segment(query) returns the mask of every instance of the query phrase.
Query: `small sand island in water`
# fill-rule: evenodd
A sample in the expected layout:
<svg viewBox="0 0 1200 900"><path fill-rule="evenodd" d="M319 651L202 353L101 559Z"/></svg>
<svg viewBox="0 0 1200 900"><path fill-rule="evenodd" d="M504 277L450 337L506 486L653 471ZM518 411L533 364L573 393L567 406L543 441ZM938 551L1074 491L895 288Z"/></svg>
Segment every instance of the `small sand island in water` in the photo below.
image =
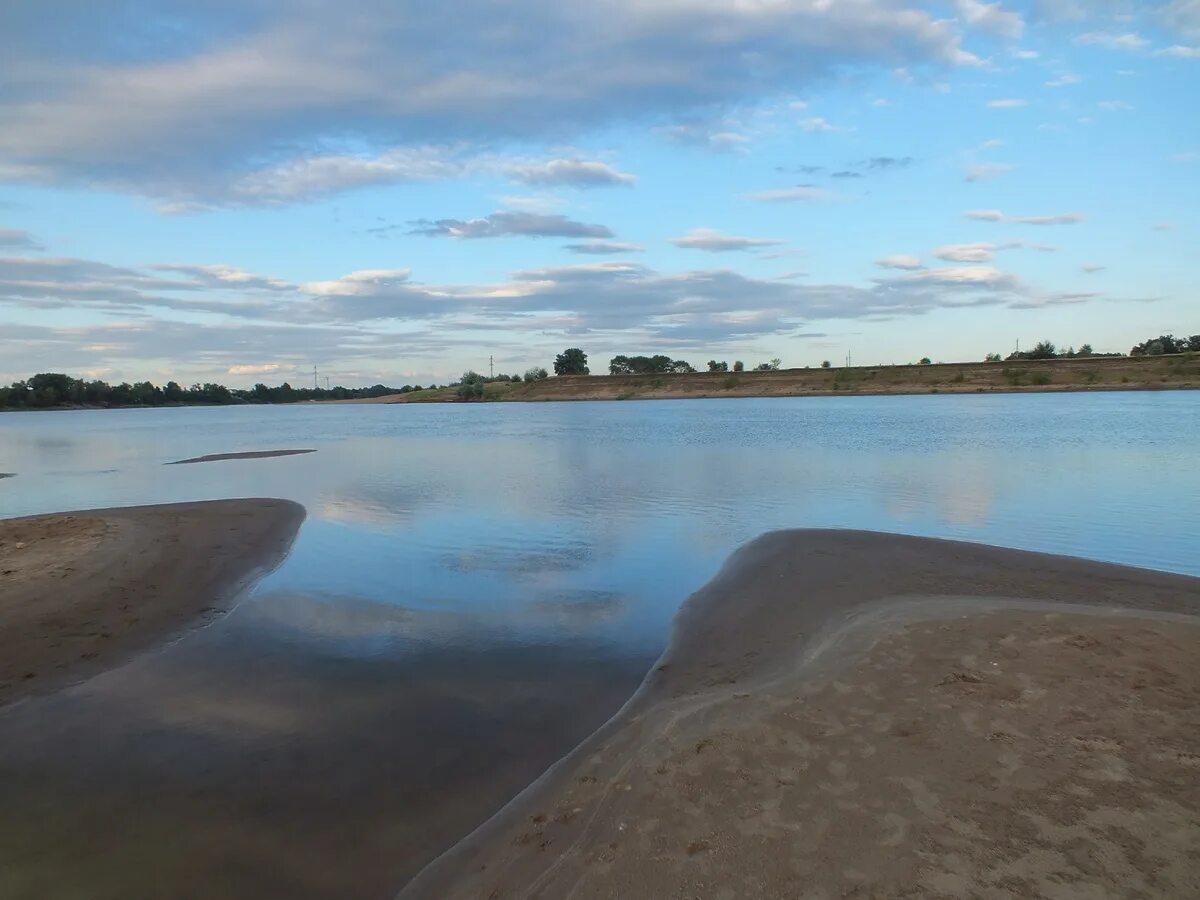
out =
<svg viewBox="0 0 1200 900"><path fill-rule="evenodd" d="M316 449L280 449L278 450L255 451L209 454L170 462L165 465L178 465L230 460L242 460L272 458L314 453Z"/></svg>
<svg viewBox="0 0 1200 900"><path fill-rule="evenodd" d="M287 500L245 499L108 509L0 520L0 705L101 671L185 628L220 613L249 581L284 558L304 517L303 507Z"/></svg>
<svg viewBox="0 0 1200 900"><path fill-rule="evenodd" d="M683 607L669 652L627 709L514 802L409 885L401 898L496 898L1195 897L1200 874L1200 579L961 543L853 532L805 531L768 535L740 552L718 578Z"/></svg>

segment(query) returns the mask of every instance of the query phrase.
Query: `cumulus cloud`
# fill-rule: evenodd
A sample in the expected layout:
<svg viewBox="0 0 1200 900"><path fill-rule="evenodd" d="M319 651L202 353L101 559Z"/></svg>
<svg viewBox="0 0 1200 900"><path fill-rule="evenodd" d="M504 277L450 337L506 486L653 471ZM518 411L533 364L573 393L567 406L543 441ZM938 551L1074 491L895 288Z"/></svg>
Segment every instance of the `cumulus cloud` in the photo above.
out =
<svg viewBox="0 0 1200 900"><path fill-rule="evenodd" d="M683 236L671 239L671 243L680 248L701 250L709 252L719 252L742 251L758 248L776 246L783 244L782 240L744 237L725 234L710 228L695 228Z"/></svg>
<svg viewBox="0 0 1200 900"><path fill-rule="evenodd" d="M878 259L874 262L878 267L890 269L907 270L914 270L922 268L922 263L919 257L909 255L890 255Z"/></svg>
<svg viewBox="0 0 1200 900"><path fill-rule="evenodd" d="M995 109L1007 109L1024 107L1028 105L1028 100L1017 98L1003 98L989 101L986 106Z"/></svg>
<svg viewBox="0 0 1200 900"><path fill-rule="evenodd" d="M1020 38L1024 31L1025 22L1019 13L1004 9L1000 3L985 3L980 0L956 0L955 5L959 15L970 27L984 31L1001 38L1014 40Z"/></svg>
<svg viewBox="0 0 1200 900"><path fill-rule="evenodd" d="M138 3L107 5L67 0L30 7L17 28L0 29L0 49L7 75L0 101L0 172L9 180L55 184L83 183L153 195L176 203L226 201L232 196L278 202L313 191L428 176L426 160L408 158L414 148L560 139L618 121L696 121L783 91L793 92L851 66L957 67L979 65L980 59L964 50L956 23L936 17L914 0L856 0L852 3L723 3L689 0L653 7L631 0L582 4L529 0L514 7L481 0L424 8L382 0L287 4L279 0L248 0L243 4L178 0L168 17L149 17Z"/></svg>
<svg viewBox="0 0 1200 900"><path fill-rule="evenodd" d="M1010 216L999 210L973 210L963 213L965 217L972 220L1002 223L1037 225L1057 225L1074 224L1084 221L1083 214L1075 213L1029 216Z"/></svg>
<svg viewBox="0 0 1200 900"><path fill-rule="evenodd" d="M1072 73L1065 73L1045 82L1046 87L1056 88L1080 84L1083 81L1081 77Z"/></svg>
<svg viewBox="0 0 1200 900"><path fill-rule="evenodd" d="M415 226L411 233L435 237L450 237L460 239L475 239L518 236L531 237L612 238L614 233L604 225L579 222L562 215L517 211L501 211L479 219L464 220L460 219L415 220L411 223Z"/></svg>

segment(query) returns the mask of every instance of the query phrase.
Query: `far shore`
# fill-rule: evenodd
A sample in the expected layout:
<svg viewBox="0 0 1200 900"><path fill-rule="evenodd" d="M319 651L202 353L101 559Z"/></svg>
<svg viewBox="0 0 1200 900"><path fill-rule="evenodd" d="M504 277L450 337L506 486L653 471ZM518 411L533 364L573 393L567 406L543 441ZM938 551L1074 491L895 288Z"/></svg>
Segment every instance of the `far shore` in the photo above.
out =
<svg viewBox="0 0 1200 900"><path fill-rule="evenodd" d="M1070 358L983 363L952 363L925 365L867 366L673 374L561 376L526 382L490 382L485 385L482 401L527 402L566 401L913 395L944 394L1040 393L1200 389L1200 354L1189 353L1170 356ZM365 403L481 402L461 400L455 385L363 399L326 402Z"/></svg>
<svg viewBox="0 0 1200 900"><path fill-rule="evenodd" d="M739 551L715 580L684 604L667 652L623 711L487 823L426 869L400 893L401 898L689 896L1044 896L1063 885L1088 896L1128 891L1184 897L1200 877L1199 720L1200 579L974 544L850 531L799 531L768 534Z"/></svg>
<svg viewBox="0 0 1200 900"><path fill-rule="evenodd" d="M93 675L164 639L226 611L244 588L283 561L304 518L304 508L294 502L274 499L241 499L93 510L0 520L0 705Z"/></svg>

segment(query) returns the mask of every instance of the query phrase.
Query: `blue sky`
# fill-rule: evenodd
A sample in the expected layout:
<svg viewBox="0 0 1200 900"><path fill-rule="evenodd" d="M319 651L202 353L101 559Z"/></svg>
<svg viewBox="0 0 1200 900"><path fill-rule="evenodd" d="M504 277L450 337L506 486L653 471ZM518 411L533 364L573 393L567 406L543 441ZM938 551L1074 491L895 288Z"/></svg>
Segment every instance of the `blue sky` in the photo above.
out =
<svg viewBox="0 0 1200 900"><path fill-rule="evenodd" d="M905 0L643 0L398 3L381 0L181 0L177 2L46 0L4 7L0 16L0 382L51 369L110 380L300 382L313 366L345 385L447 381L468 368L522 371L570 345L585 349L600 372L613 354L666 353L701 366L710 358L802 366L852 356L856 364L971 359L1042 339L1119 351L1152 334L1200 332L1196 269L1200 198L1200 2Z"/></svg>

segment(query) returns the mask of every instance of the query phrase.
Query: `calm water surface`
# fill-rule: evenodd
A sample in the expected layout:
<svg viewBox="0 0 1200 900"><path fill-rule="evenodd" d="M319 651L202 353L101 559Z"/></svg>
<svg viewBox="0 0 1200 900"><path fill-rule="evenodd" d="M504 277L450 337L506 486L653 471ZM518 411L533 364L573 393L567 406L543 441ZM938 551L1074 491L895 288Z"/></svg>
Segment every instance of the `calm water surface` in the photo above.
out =
<svg viewBox="0 0 1200 900"><path fill-rule="evenodd" d="M711 577L733 548L769 529L805 526L864 528L981 541L1200 575L1200 392L1123 393L445 406L297 406L0 414L0 473L0 515L237 496L287 497L305 504L309 515L290 557L230 617L75 688L0 711L0 790L12 810L0 827L3 896L388 896L425 861L479 821L616 710L660 651L679 603ZM293 447L318 448L306 456L170 467L162 463L199 454Z"/></svg>

